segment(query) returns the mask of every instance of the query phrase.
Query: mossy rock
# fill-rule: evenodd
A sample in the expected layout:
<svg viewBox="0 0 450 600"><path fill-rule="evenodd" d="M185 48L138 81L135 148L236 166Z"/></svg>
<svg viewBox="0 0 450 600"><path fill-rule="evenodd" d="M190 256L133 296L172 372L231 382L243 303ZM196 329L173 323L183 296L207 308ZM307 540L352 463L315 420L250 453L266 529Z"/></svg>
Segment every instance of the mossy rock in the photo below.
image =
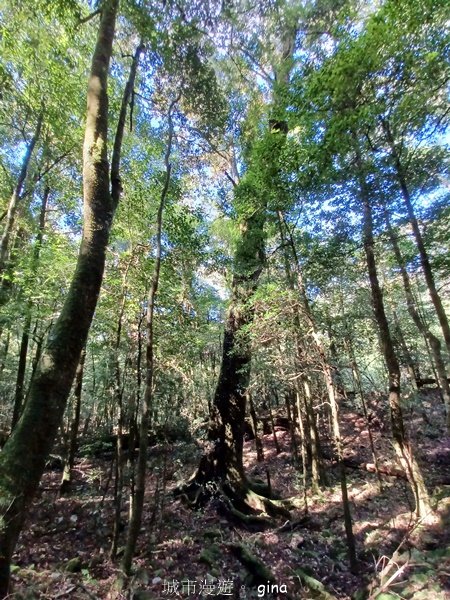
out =
<svg viewBox="0 0 450 600"><path fill-rule="evenodd" d="M249 575L245 579L245 583L251 587L268 583L275 583L276 579L268 567L260 560L252 554L248 548L241 544L233 543L227 545L233 555L238 559L245 568Z"/></svg>

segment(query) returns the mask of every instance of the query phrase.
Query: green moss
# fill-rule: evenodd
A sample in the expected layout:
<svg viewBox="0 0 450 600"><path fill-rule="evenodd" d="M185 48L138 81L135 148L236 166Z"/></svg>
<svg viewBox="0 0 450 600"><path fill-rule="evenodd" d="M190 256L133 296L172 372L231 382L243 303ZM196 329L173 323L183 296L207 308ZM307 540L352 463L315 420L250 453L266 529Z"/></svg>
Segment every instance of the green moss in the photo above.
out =
<svg viewBox="0 0 450 600"><path fill-rule="evenodd" d="M72 573L76 573L81 572L82 566L82 562L80 557L74 557L67 562L65 566L65 571Z"/></svg>
<svg viewBox="0 0 450 600"><path fill-rule="evenodd" d="M217 539L222 537L222 532L218 529L208 529L210 530L206 530L203 534L204 539L212 540Z"/></svg>
<svg viewBox="0 0 450 600"><path fill-rule="evenodd" d="M214 544L204 549L200 552L199 562L206 564L211 567L219 560L222 555L222 552L218 545Z"/></svg>

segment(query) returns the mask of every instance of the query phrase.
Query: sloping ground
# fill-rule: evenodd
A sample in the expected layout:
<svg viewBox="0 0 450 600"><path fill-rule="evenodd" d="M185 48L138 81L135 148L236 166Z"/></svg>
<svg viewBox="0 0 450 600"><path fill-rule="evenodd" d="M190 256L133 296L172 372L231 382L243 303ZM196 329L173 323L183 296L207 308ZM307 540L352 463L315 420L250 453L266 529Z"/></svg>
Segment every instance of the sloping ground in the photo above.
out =
<svg viewBox="0 0 450 600"><path fill-rule="evenodd" d="M409 415L409 427L421 450L421 457L437 508L437 516L426 523L416 523L411 513L411 499L405 481L397 477L383 477L383 491L379 490L375 475L360 469L349 470L349 489L361 571L355 576L348 569L339 485L330 459L331 485L314 497L308 494L308 515L300 501L303 496L301 472L291 463L290 436L284 429L276 432L281 451L277 455L272 434L263 436L265 463L257 463L253 440L245 443L245 464L250 475L266 479L268 470L272 486L285 497L297 497L299 508L292 511L292 526L283 522L263 531L252 531L221 516L220 504L214 500L202 510L193 511L172 496L171 490L195 468L200 452L198 445L187 443L153 447L150 453L146 513L139 544L135 575L126 593L118 589L119 568L109 558L113 513L111 480L105 493L111 466L107 458L83 459L77 463L75 491L68 497L58 497L60 472L46 473L27 528L22 535L14 566L14 598L83 599L134 598L138 600L168 598L294 598L303 599L357 598L443 600L450 596L450 441L441 428L444 422L439 404L431 399L427 424L414 412ZM341 413L347 456L361 463L371 461L364 421L361 415L344 407ZM381 402L374 396L372 406L376 448L388 466L394 464L389 439L388 420ZM325 452L332 457L331 446Z"/></svg>

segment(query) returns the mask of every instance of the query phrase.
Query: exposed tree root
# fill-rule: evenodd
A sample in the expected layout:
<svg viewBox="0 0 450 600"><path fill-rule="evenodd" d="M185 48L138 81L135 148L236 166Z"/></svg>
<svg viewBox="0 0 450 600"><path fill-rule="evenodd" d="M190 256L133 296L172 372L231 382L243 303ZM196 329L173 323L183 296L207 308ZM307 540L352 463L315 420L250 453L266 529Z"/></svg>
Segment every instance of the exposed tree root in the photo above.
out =
<svg viewBox="0 0 450 600"><path fill-rule="evenodd" d="M298 578L301 583L308 589L312 596L318 600L336 600L336 596L333 595L327 591L325 587L320 581L309 575L305 571L301 569L296 569L294 572Z"/></svg>
<svg viewBox="0 0 450 600"><path fill-rule="evenodd" d="M231 543L226 545L233 555L238 559L248 572L248 576L245 581L250 587L263 586L265 591L275 590L276 597L282 597L288 600L294 600L287 590L280 590L281 595L278 594L278 587L276 578L270 569L259 559L254 556L247 547L241 544ZM258 596L261 594L258 588Z"/></svg>
<svg viewBox="0 0 450 600"><path fill-rule="evenodd" d="M306 527L307 523L308 523L309 517L306 515L294 521L290 521L290 520L286 522L281 526L279 527L277 531L281 533L286 532L291 532L297 529Z"/></svg>
<svg viewBox="0 0 450 600"><path fill-rule="evenodd" d="M234 482L230 480L214 480L204 483L200 482L194 477L191 481L175 490L175 495L180 498L191 508L198 508L205 505L208 501L213 501L219 511L232 521L250 529L271 527L276 525L276 518L290 519L290 514L288 507L292 507L292 503L281 500L269 498L258 492L267 491L267 488L257 482L249 482L245 480Z"/></svg>
<svg viewBox="0 0 450 600"><path fill-rule="evenodd" d="M275 583L276 581L275 577L268 567L252 554L243 544L231 543L226 545L233 555L239 560L249 573L250 577L249 585L254 586L261 585L259 584Z"/></svg>
<svg viewBox="0 0 450 600"><path fill-rule="evenodd" d="M365 470L372 473L376 473L376 466L372 463L366 463L363 461L359 461L355 459L346 458L344 461L345 466L349 468ZM378 470L380 474L398 478L403 479L408 479L404 470L394 466L385 465L379 465Z"/></svg>

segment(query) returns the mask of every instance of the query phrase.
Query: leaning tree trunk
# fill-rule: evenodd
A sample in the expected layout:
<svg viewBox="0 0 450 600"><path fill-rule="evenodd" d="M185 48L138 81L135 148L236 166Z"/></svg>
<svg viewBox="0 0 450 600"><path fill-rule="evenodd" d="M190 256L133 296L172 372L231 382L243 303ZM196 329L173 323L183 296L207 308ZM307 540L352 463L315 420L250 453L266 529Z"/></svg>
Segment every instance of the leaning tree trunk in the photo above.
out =
<svg viewBox="0 0 450 600"><path fill-rule="evenodd" d="M442 394L447 414L447 428L450 432L450 389L445 366L445 362L442 356L440 340L431 332L427 324L420 314L417 308L409 275L394 231L391 224L388 210L384 206L384 212L387 229L390 240L401 275L406 299L408 312L416 327L430 347Z"/></svg>
<svg viewBox="0 0 450 600"><path fill-rule="evenodd" d="M12 233L19 204L23 188L27 175L33 152L40 135L43 121L43 113L41 112L38 117L35 131L32 138L28 144L25 152L17 182L10 200L8 207L4 229L0 241L0 275L3 275L7 263L11 234Z"/></svg>
<svg viewBox="0 0 450 600"><path fill-rule="evenodd" d="M85 345L101 286L104 268L106 249L115 206L111 198L107 149L108 113L107 79L113 41L118 0L111 0L103 5L97 41L93 57L87 95L87 115L83 155L84 226L80 250L74 275L61 313L50 335L33 380L28 400L20 420L0 456L0 599L8 594L11 558L20 532L44 470L46 459L51 449L64 412L82 349Z"/></svg>
<svg viewBox="0 0 450 600"><path fill-rule="evenodd" d="M431 299L436 311L437 316L442 330L448 353L450 356L450 325L438 291L436 285L428 254L413 206L404 168L388 121L383 119L382 124L390 149L392 161L394 165L396 175L402 194L413 233L419 252L422 268Z"/></svg>
<svg viewBox="0 0 450 600"><path fill-rule="evenodd" d="M357 141L355 138L355 148L359 178L361 200L363 207L363 240L372 297L373 311L378 330L380 345L387 367L389 379L389 402L391 417L391 424L394 447L399 460L408 478L415 500L415 508L417 516L425 516L430 510L429 497L420 467L412 451L404 425L401 403L400 388L400 370L398 360L394 348L384 306L383 294L379 282L375 258L372 209L370 199L370 192L366 180L361 156Z"/></svg>

